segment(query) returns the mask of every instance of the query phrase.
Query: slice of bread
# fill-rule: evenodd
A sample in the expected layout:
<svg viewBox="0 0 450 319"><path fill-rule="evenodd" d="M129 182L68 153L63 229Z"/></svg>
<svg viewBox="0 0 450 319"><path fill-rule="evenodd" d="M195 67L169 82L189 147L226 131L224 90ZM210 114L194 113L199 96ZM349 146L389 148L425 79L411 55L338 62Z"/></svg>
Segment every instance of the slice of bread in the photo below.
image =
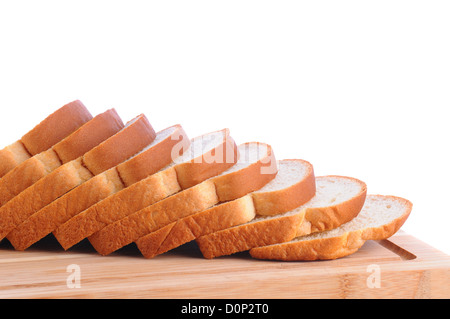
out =
<svg viewBox="0 0 450 319"><path fill-rule="evenodd" d="M148 176L155 173L172 162L172 148L176 145L180 145L182 151L189 147L190 141L180 124L158 132L154 141L130 159L94 177L60 197L31 216L9 233L7 238L16 250L24 250L47 235L68 220L91 206Z"/></svg>
<svg viewBox="0 0 450 319"><path fill-rule="evenodd" d="M276 176L277 170L275 157L270 146L263 143L246 143L239 146L240 160L232 167L221 174L206 180L194 186L143 209L107 226L88 238L90 242L100 255L107 255L128 244L179 219L207 209L219 203L221 199L232 200L243 196L264 186ZM263 174L264 168L272 168Z"/></svg>
<svg viewBox="0 0 450 319"><path fill-rule="evenodd" d="M22 223L29 217L64 194L95 176L117 165L135 154L155 139L156 134L147 119L144 115L141 115L131 121L120 131L82 156L61 166L32 185L4 205L0 209L0 239L2 239L11 231Z"/></svg>
<svg viewBox="0 0 450 319"><path fill-rule="evenodd" d="M224 129L209 134L205 134L195 138L191 146L183 156L176 158L174 163L178 181L182 189L186 189L195 185L213 176L220 174L224 171L235 165L239 157L239 152L236 144L234 140L230 135L229 129ZM173 152L178 154L178 148L174 148Z"/></svg>
<svg viewBox="0 0 450 319"><path fill-rule="evenodd" d="M103 113L98 115L71 134L47 150L40 153L28 159L20 164L5 175L0 180L0 206L4 206L3 205L39 180L49 174L62 165L78 158L121 130L124 126L120 118L114 109L110 109Z"/></svg>
<svg viewBox="0 0 450 319"><path fill-rule="evenodd" d="M152 258L193 240L199 237L227 228L248 222L253 219L256 215L277 214L291 210L309 201L315 194L315 181L313 167L310 163L302 160L283 160L278 162L278 173L275 178L259 190L234 200L223 203L201 212L181 219L138 239L136 243L143 256L147 258Z"/></svg>
<svg viewBox="0 0 450 319"><path fill-rule="evenodd" d="M367 185L362 181L355 178L344 176L329 175L316 178L316 195L307 203L301 207L305 216L303 221L297 231L297 236L333 229L353 219L360 211L364 204L367 193Z"/></svg>
<svg viewBox="0 0 450 319"><path fill-rule="evenodd" d="M291 261L314 260L325 260L341 258L354 253L368 240L380 240L388 238L397 232L407 219L411 212L412 208L412 203L405 199L393 196L375 195L368 195L365 204L358 216L346 223L334 229L296 238L290 242L251 249L250 253L253 258Z"/></svg>
<svg viewBox="0 0 450 319"><path fill-rule="evenodd" d="M278 173L276 178L262 188L252 193L252 196L257 216L269 216L287 212L304 204L313 198L316 193L316 182L313 165L305 160L295 159L286 159L278 162Z"/></svg>
<svg viewBox="0 0 450 319"><path fill-rule="evenodd" d="M219 131L211 132L192 139L189 147L184 149L181 143L172 148L172 156L174 162L158 172L106 198L70 219L55 230L53 234L64 249L68 249L74 245L110 224L174 194L197 182L201 182L233 166L237 161L239 155L236 144L230 135L229 129L224 129ZM216 161L204 161L222 152L222 158L217 157Z"/></svg>
<svg viewBox="0 0 450 319"><path fill-rule="evenodd" d="M366 186L363 182L353 178L341 176L325 176L316 178L316 194L310 201L288 212L271 216L260 216L245 224L229 228L197 238L196 241L204 257L209 259L248 250L252 248L290 241L297 236L297 234L305 229L337 227L356 216L362 208L366 195ZM303 223L315 226L302 227Z"/></svg>
<svg viewBox="0 0 450 319"><path fill-rule="evenodd" d="M0 177L2 177L14 168L31 157L45 151L75 131L84 124L92 119L92 116L81 101L77 100L63 106L51 114L32 129L19 140L0 150Z"/></svg>

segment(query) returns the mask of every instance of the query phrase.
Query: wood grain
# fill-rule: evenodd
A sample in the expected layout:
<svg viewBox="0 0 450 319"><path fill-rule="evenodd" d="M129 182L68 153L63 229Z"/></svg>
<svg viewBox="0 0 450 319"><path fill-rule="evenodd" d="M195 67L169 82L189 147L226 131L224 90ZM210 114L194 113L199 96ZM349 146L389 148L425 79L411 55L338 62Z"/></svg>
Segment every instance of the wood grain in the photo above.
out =
<svg viewBox="0 0 450 319"><path fill-rule="evenodd" d="M55 239L49 236L23 252L15 251L6 240L0 243L0 298L160 298L164 299L193 298L211 299L272 298L288 299L299 298L450 298L450 257L411 236L400 231L388 240L379 242L369 241L355 254L338 260L311 262L285 262L256 260L251 258L247 252L208 260L204 259L194 241L151 260L143 258L133 243L106 257L98 255L86 240L65 253ZM67 279L71 273L67 271L67 266L77 264L81 269L80 283L82 288L68 288ZM380 288L369 288L367 282L372 264L380 269Z"/></svg>

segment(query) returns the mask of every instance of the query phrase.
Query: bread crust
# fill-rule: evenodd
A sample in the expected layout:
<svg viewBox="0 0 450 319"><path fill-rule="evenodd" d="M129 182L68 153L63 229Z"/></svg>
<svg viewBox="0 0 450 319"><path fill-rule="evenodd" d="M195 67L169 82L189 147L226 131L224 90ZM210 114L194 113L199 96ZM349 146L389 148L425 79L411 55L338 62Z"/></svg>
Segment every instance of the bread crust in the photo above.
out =
<svg viewBox="0 0 450 319"><path fill-rule="evenodd" d="M285 242L293 239L296 235L297 230L304 217L304 213L300 212L296 214L283 216L278 218L268 219L264 219L247 224L229 228L204 236L197 238L196 241L203 255L206 259L210 259L226 255L230 255L239 252L248 250L254 247L269 245L276 243Z"/></svg>
<svg viewBox="0 0 450 319"><path fill-rule="evenodd" d="M172 168L168 168L128 187L96 203L59 226L53 232L53 234L64 249L66 250L70 248L74 245L110 224L127 216L137 211L172 195L181 190L176 178L176 171Z"/></svg>
<svg viewBox="0 0 450 319"><path fill-rule="evenodd" d="M245 195L245 196L229 202L218 205L199 213L183 218L147 235L140 238L136 241L137 246L145 258L152 258L158 255L166 252L203 235L209 234L220 230L248 222L255 217L255 210L251 195Z"/></svg>
<svg viewBox="0 0 450 319"><path fill-rule="evenodd" d="M51 149L30 158L13 169L0 179L0 206L4 205L23 191L57 168L61 166L61 163L56 153Z"/></svg>
<svg viewBox="0 0 450 319"><path fill-rule="evenodd" d="M406 204L407 209L403 215L380 227L360 229L344 233L339 236L327 238L319 238L306 241L295 241L274 245L254 248L250 250L250 254L253 258L288 261L297 261L330 260L344 257L352 254L359 250L367 240L380 240L388 238L395 234L409 217L412 209L412 203L400 197L379 195L368 195L373 196L390 198L401 201Z"/></svg>
<svg viewBox="0 0 450 319"><path fill-rule="evenodd" d="M81 212L110 195L123 188L123 185L117 171L113 168L99 175L93 177L60 197L30 216L7 235L7 238L16 250L23 251L42 238L49 234L61 224L73 217L77 212Z"/></svg>
<svg viewBox="0 0 450 319"><path fill-rule="evenodd" d="M11 231L18 226L35 212L47 205L60 196L89 179L93 176L88 170L83 167L82 162L80 158L57 168L53 173L43 178L22 192L0 208L0 239L3 239Z"/></svg>
<svg viewBox="0 0 450 319"><path fill-rule="evenodd" d="M114 134L123 128L122 121L113 108L95 117L90 121L82 126L68 137L59 142L51 148L32 157L20 164L0 179L0 206L2 206L10 200L35 183L52 172L57 168L70 160L74 160L83 155L85 151L89 151ZM80 148L80 144L85 145ZM78 153L80 155L74 158Z"/></svg>
<svg viewBox="0 0 450 319"><path fill-rule="evenodd" d="M325 240L314 240L307 244L290 244L286 243L282 244L254 248L250 250L250 255L256 259L263 259L289 261L297 261L302 260L307 261L327 259L335 259L353 253L363 245L364 241L354 232L353 233L334 238L329 238Z"/></svg>
<svg viewBox="0 0 450 319"><path fill-rule="evenodd" d="M145 208L103 228L89 237L90 242L97 252L103 255L107 255L133 242L141 237L162 227L178 219L204 210L212 206L218 202L214 184L211 180L207 180L203 182Z"/></svg>
<svg viewBox="0 0 450 319"><path fill-rule="evenodd" d="M71 134L84 124L91 120L92 116L90 113L80 100L76 100L65 105L50 115L21 138L21 141L29 153L33 156L47 150L51 147Z"/></svg>

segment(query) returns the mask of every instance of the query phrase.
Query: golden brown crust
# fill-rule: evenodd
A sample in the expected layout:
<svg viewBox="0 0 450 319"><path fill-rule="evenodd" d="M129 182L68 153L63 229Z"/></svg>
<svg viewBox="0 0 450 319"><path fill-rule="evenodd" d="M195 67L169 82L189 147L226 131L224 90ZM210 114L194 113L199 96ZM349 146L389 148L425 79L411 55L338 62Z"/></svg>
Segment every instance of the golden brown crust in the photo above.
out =
<svg viewBox="0 0 450 319"><path fill-rule="evenodd" d="M155 145L136 156L118 165L117 169L125 185L129 186L149 176L154 174L168 165L173 162L172 155L172 150L175 145L181 145L181 151L186 149L190 146L190 141L181 125L175 125L173 133Z"/></svg>
<svg viewBox="0 0 450 319"><path fill-rule="evenodd" d="M65 194L41 209L32 215L8 234L7 238L16 250L24 250L53 231L58 226L71 218L77 213L83 211L98 202L123 188L123 185L116 170L114 168L94 177Z"/></svg>
<svg viewBox="0 0 450 319"><path fill-rule="evenodd" d="M180 191L181 189L177 181L176 173L173 168L168 168L134 184L108 197L85 210L58 227L53 233L56 238L63 248L67 250L74 245L110 224L161 200Z"/></svg>
<svg viewBox="0 0 450 319"><path fill-rule="evenodd" d="M66 163L78 158L121 130L124 126L122 120L114 109L111 109L96 116L67 137L52 147L53 149L58 155L62 163Z"/></svg>
<svg viewBox="0 0 450 319"><path fill-rule="evenodd" d="M91 173L82 166L81 159L77 159L62 166L56 169L53 173L48 175L41 179L12 199L2 207L0 209L0 239L4 238L7 234L30 216L45 206L49 204L54 200L92 177Z"/></svg>
<svg viewBox="0 0 450 319"><path fill-rule="evenodd" d="M168 251L197 238L217 231L247 222L254 218L255 212L251 195L247 195L238 199L218 205L204 211L181 219L158 230L140 238L135 242L145 258L152 258Z"/></svg>
<svg viewBox="0 0 450 319"><path fill-rule="evenodd" d="M24 190L29 187L61 165L57 154L51 149L48 150L30 158L13 169L0 179L0 206L2 206L19 194Z"/></svg>
<svg viewBox="0 0 450 319"><path fill-rule="evenodd" d="M149 259L154 257L167 251L169 251L161 247L165 244L169 246L177 247L179 242L189 242L195 239L195 235L191 232L189 226L185 224L184 219L177 222L175 222L168 225L139 239L136 243L140 251L144 257ZM167 239L170 235L174 227L177 233L177 237L172 239L173 242L177 240L173 245L167 243Z"/></svg>
<svg viewBox="0 0 450 319"><path fill-rule="evenodd" d="M354 232L345 234L343 236L332 238L312 240L306 243L298 242L292 242L263 247L254 248L250 250L250 254L253 258L260 259L266 259L288 261L297 261L301 260L308 261L317 260L334 259L348 255L358 250L365 242Z"/></svg>
<svg viewBox="0 0 450 319"><path fill-rule="evenodd" d="M304 179L287 188L276 191L256 192L252 194L256 210L257 215L262 216L268 216L275 215L290 211L306 203L315 195L316 189L314 170L312 164L304 160L296 159L286 159L282 161L292 161L301 162L308 169Z"/></svg>
<svg viewBox="0 0 450 319"><path fill-rule="evenodd" d="M50 115L21 138L21 141L29 153L33 156L47 150L51 147L71 134L84 124L91 120L92 116L81 101L77 100L65 105Z"/></svg>
<svg viewBox="0 0 450 319"><path fill-rule="evenodd" d="M178 219L204 210L212 206L218 202L214 184L210 180L206 180L173 196L167 198L126 217L105 227L98 232L89 237L90 242L96 250L102 255L107 255L122 247L131 243L143 236L160 228L165 226Z"/></svg>
<svg viewBox="0 0 450 319"><path fill-rule="evenodd" d="M83 155L83 163L95 176L119 164L128 159L149 144L155 139L156 134L151 125L148 121L145 115L141 114L130 122L120 131L112 136L102 143Z"/></svg>
<svg viewBox="0 0 450 319"><path fill-rule="evenodd" d="M351 180L355 183L360 185L361 190L357 195L350 199L337 204L323 207L314 207L305 209L305 218L298 231L296 236L302 236L317 232L333 229L351 220L358 215L364 205L367 193L367 187L364 182L355 178L332 175L316 177L319 179L332 177L345 178Z"/></svg>
<svg viewBox="0 0 450 319"><path fill-rule="evenodd" d="M0 205L3 205L21 192L35 183L78 154L83 155L85 151L88 151L99 144L112 135L120 130L123 126L122 121L114 110L109 110L99 115L81 127L69 136L58 143L51 148L32 157L22 163L6 174L0 181ZM78 158L77 156L71 160Z"/></svg>
<svg viewBox="0 0 450 319"><path fill-rule="evenodd" d="M386 224L375 228L368 228L347 232L335 237L313 239L309 240L287 242L281 244L254 248L249 251L253 258L289 261L314 260L330 260L344 257L354 253L368 240L379 240L389 238L397 232L410 215L412 208L412 203L400 197L379 195L368 195L373 196L389 198L403 202L406 208L405 212L401 217L397 218Z"/></svg>
<svg viewBox="0 0 450 319"><path fill-rule="evenodd" d="M300 212L296 214L283 216L277 218L265 219L226 229L204 236L197 238L196 241L204 257L209 259L248 250L254 247L264 246L291 240L296 236L296 232L304 217L303 213Z"/></svg>
<svg viewBox="0 0 450 319"><path fill-rule="evenodd" d="M0 151L0 178L7 174L10 171L31 157L31 156L25 148L21 141L16 141L16 142L6 147Z"/></svg>
<svg viewBox="0 0 450 319"><path fill-rule="evenodd" d="M229 129L223 129L223 142L221 143L212 150L203 154L202 155L187 162L177 164L176 169L179 182L182 188L186 189L200 183L205 180L221 173L235 164L239 158L239 154L236 143L229 133Z"/></svg>
<svg viewBox="0 0 450 319"><path fill-rule="evenodd" d="M272 150L271 146L263 143L254 142L241 144L240 146L255 144L267 147L267 154L257 161L242 169L226 174L213 177L212 180L216 186L217 195L219 198L220 202L230 201L236 199L261 188L269 182L274 179L277 174L276 168L271 170L268 172L264 172L264 168L272 166L276 161L274 153Z"/></svg>

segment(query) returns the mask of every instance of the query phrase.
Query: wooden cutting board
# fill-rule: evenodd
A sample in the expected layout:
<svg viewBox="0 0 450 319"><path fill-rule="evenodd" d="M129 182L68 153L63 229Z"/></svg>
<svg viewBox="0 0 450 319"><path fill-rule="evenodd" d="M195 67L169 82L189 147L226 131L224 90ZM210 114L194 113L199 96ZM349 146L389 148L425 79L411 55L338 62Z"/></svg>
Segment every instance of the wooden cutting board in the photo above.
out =
<svg viewBox="0 0 450 319"><path fill-rule="evenodd" d="M356 253L348 257L332 261L304 262L286 262L253 260L247 252L210 260L203 259L195 241L151 260L144 259L134 245L128 246L107 257L98 256L88 242L83 242L68 252L62 250L54 238L49 236L25 252L16 252L6 240L0 243L0 298L157 298L161 299L198 298L204 299L279 298L287 299L296 298L450 298L450 257L409 235L401 231L388 240L377 242L369 241Z"/></svg>

